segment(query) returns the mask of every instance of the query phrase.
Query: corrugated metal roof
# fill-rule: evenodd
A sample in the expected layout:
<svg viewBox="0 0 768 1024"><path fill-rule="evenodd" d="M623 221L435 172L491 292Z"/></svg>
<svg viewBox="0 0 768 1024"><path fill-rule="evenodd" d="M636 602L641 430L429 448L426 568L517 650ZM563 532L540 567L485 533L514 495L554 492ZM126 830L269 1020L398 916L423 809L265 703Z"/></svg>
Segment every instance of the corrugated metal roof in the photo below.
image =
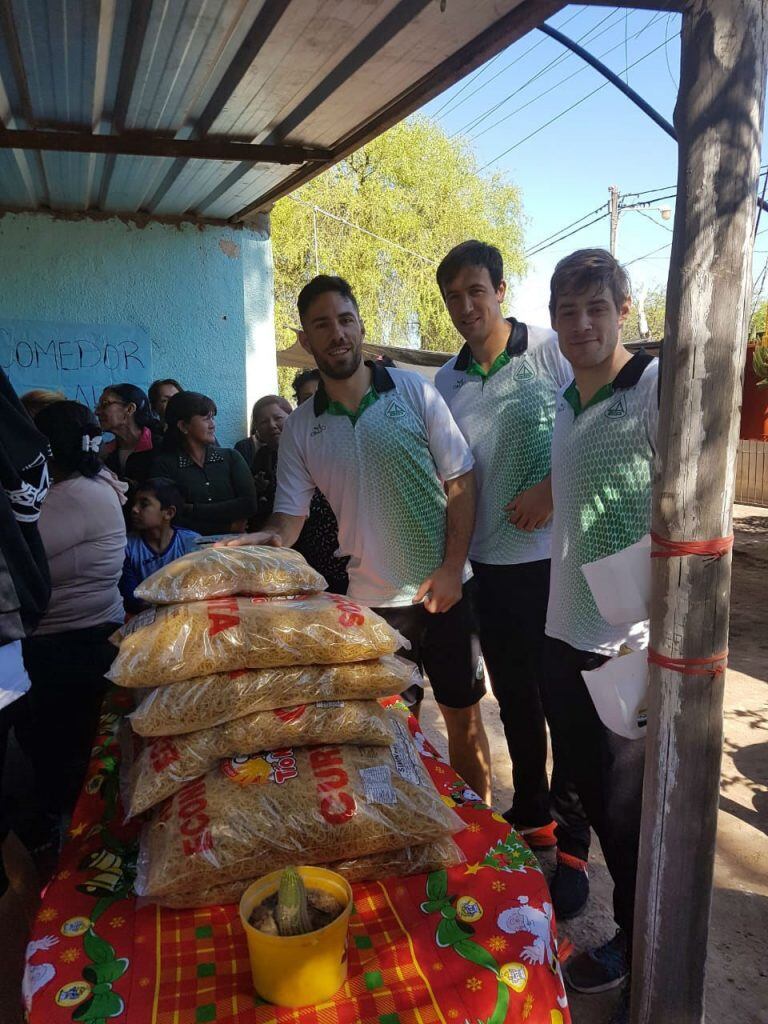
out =
<svg viewBox="0 0 768 1024"><path fill-rule="evenodd" d="M565 5L553 0L455 0L419 0L0 0L0 123L0 208L108 212L202 219L242 219L361 145Z"/></svg>

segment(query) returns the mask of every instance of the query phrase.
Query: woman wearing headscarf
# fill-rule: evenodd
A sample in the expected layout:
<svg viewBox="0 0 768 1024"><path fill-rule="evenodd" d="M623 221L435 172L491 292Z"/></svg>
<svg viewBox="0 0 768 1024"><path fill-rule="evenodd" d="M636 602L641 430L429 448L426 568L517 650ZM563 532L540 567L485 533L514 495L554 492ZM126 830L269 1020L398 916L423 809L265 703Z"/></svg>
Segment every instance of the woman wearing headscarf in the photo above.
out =
<svg viewBox="0 0 768 1024"><path fill-rule="evenodd" d="M160 425L150 405L148 397L140 387L127 383L111 385L103 391L95 410L102 430L114 435L114 440L103 445L101 453L106 466L121 479L140 484L147 477L154 450L159 443L161 435Z"/></svg>
<svg viewBox="0 0 768 1024"><path fill-rule="evenodd" d="M55 830L72 811L85 773L107 683L104 677L117 651L108 638L125 619L118 585L122 571L126 539L122 508L127 487L102 465L99 455L101 430L89 408L75 401L60 401L40 410L34 424L49 441L51 453L49 466L53 483L40 512L39 530L51 575L51 600L34 633L23 642L24 661L32 683L16 732L21 744L33 763L37 791Z"/></svg>
<svg viewBox="0 0 768 1024"><path fill-rule="evenodd" d="M232 449L218 447L215 437L215 418L218 410L212 399L199 393L186 391L172 396L166 407L166 431L160 452L151 462L151 476L168 478L174 481L184 497L184 505L177 512L176 522L181 526L207 536L241 532L255 513L257 501L254 480L242 456Z"/></svg>

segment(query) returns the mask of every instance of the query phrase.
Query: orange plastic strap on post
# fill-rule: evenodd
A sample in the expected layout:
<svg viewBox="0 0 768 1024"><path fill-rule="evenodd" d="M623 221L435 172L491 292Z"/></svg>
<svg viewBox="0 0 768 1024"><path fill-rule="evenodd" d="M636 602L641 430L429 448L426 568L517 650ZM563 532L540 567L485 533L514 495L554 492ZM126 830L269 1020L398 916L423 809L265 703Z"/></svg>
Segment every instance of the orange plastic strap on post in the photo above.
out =
<svg viewBox="0 0 768 1024"><path fill-rule="evenodd" d="M648 652L648 664L655 664L684 675L706 675L710 676L724 673L728 656L728 649L708 657L700 658L672 658L661 654L649 647Z"/></svg>
<svg viewBox="0 0 768 1024"><path fill-rule="evenodd" d="M734 540L733 534L724 537L701 541L676 541L662 537L651 531L651 537L653 544L660 550L652 550L651 558L662 558L679 557L685 555L701 556L719 559L732 548Z"/></svg>

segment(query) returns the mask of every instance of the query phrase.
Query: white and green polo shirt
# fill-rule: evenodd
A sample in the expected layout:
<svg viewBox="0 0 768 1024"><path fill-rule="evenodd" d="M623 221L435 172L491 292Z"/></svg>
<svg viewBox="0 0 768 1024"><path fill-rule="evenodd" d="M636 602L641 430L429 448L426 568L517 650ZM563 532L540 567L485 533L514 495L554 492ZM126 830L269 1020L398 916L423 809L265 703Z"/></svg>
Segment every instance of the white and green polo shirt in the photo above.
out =
<svg viewBox="0 0 768 1024"><path fill-rule="evenodd" d="M600 616L581 566L630 546L650 531L651 491L658 422L658 360L640 351L622 368L612 383L603 386L583 408L574 381L558 397L552 447L552 478L554 506L551 575L546 634L583 651L614 655L623 643L636 650L648 646L648 621L614 627Z"/></svg>
<svg viewBox="0 0 768 1024"><path fill-rule="evenodd" d="M560 352L555 332L510 320L511 331L507 345L486 373L475 361L467 344L436 373L435 384L448 405L474 456L478 495L475 527L470 547L471 560L496 565L523 563L550 558L551 526L528 533L509 523L504 508L518 493L542 481L550 472L551 441L557 392L574 377L570 366Z"/></svg>
<svg viewBox="0 0 768 1024"><path fill-rule="evenodd" d="M447 498L442 484L473 469L473 457L446 405L433 386L414 373L367 362L372 371L372 383L355 414L329 400L321 384L313 401L302 404L286 419L280 442L274 512L305 517L316 486L326 497L339 523L339 555L349 555L349 596L372 607L409 605L421 584L444 560Z"/></svg>

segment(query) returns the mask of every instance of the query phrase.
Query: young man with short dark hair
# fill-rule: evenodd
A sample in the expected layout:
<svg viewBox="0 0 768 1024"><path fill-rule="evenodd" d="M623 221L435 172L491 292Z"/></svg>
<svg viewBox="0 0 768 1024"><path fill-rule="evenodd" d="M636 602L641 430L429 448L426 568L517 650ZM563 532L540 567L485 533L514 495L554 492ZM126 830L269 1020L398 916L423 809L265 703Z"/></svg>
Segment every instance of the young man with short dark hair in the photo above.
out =
<svg viewBox="0 0 768 1024"><path fill-rule="evenodd" d="M555 332L503 317L502 307L506 292L501 252L493 246L472 239L451 249L437 269L437 282L452 321L466 344L437 374L436 383L473 452L478 489L478 510L469 553L475 578L480 641L493 690L497 699L513 768L514 800L505 815L535 849L558 845L557 871L551 883L554 908L560 919L572 918L583 909L589 894L587 867L590 828L571 789L555 762L551 792L546 773L547 737L540 692L542 650L549 583L551 528L550 447L557 392L573 375L560 353Z"/></svg>
<svg viewBox="0 0 768 1024"><path fill-rule="evenodd" d="M325 495L339 523L339 553L349 556L349 595L383 614L411 643L411 652L401 652L425 668L447 726L450 763L483 800L490 802L490 753L478 705L485 689L473 646L471 616L463 589L468 545L475 513L473 458L446 406L433 387L416 374L361 359L364 327L352 288L342 278L319 275L298 296L302 346L315 358L322 379L314 398L300 405L285 422L281 441L274 512L261 533L248 535L239 542L293 546L303 525L316 487Z"/></svg>
<svg viewBox="0 0 768 1024"><path fill-rule="evenodd" d="M624 984L622 1000L613 1022L628 1022L628 983L642 796L644 740L627 740L610 731L599 719L582 676L628 648L638 650L648 646L648 622L612 626L600 616L581 566L615 553L638 541L650 530L652 481L658 421L658 361L641 351L632 356L620 342L621 329L631 306L630 283L622 267L604 250L588 248L559 261L551 281L550 314L563 354L573 366L574 379L559 395L552 443L552 478L554 505L551 581L544 652L543 695L555 755L571 777L589 819L598 836L614 883L614 914L619 930L609 942L568 962L565 972L569 984L580 992L599 992Z"/></svg>

